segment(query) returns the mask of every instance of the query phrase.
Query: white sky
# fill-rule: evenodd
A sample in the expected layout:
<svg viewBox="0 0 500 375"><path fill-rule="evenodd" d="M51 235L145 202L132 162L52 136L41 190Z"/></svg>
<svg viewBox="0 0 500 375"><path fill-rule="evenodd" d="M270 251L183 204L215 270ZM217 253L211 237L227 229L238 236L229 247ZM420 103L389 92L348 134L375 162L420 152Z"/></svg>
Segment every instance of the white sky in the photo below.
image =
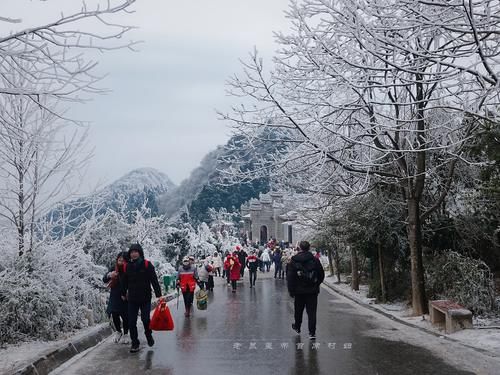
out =
<svg viewBox="0 0 500 375"><path fill-rule="evenodd" d="M95 147L95 155L90 164L85 185L81 190L87 190L97 184L108 183L137 167L154 167L166 173L177 185L195 168L206 153L228 140L229 130L224 123L218 120L214 109L227 110L237 99L226 96L224 83L228 77L241 71L238 59L247 57L255 45L268 62L274 49L273 31L287 30L288 24L283 12L287 7L289 0L140 0L134 6L136 13L123 17L123 23L140 27L128 35L128 39L144 41L138 53L122 50L99 55L99 73L109 73L101 85L112 90L110 94L95 97L92 102L80 106L73 111L78 119L92 121L90 144ZM81 0L51 0L44 2L33 0L1 0L0 14L35 23L56 17L62 6L67 11L80 9Z"/></svg>

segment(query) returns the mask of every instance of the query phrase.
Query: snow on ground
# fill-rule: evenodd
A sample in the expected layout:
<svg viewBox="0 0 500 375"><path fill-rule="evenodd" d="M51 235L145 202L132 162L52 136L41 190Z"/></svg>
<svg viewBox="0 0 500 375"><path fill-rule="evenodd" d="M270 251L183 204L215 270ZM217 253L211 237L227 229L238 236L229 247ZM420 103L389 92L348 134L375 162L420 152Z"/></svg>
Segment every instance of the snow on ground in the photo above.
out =
<svg viewBox="0 0 500 375"><path fill-rule="evenodd" d="M463 330L452 334L446 334L438 327L432 325L428 314L423 317L419 317L411 316L411 309L407 304L402 302L381 304L375 303L375 299L367 297L368 289L368 285L360 285L360 290L356 291L352 290L349 284L346 283L344 275L342 275L340 284L336 283L337 277L325 277L325 283L349 296L357 301L365 304L369 304L374 308L391 315L408 323L428 330L449 338L456 340L464 344L488 351L496 354L500 353L500 329L486 327L500 327L500 317L483 318L485 317L473 318L474 329Z"/></svg>
<svg viewBox="0 0 500 375"><path fill-rule="evenodd" d="M55 341L34 341L13 345L9 345L5 348L0 348L0 374L4 374L9 372L26 366L43 356L82 337L100 329L108 323L102 324L76 331L77 332L68 333L60 339Z"/></svg>

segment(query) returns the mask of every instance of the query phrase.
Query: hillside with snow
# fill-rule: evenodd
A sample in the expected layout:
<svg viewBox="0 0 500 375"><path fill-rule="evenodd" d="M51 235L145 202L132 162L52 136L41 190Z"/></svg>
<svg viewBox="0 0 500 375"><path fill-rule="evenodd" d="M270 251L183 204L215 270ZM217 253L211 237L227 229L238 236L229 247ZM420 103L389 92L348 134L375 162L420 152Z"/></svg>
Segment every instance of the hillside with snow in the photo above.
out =
<svg viewBox="0 0 500 375"><path fill-rule="evenodd" d="M132 193L132 194L138 191L151 190L166 192L175 188L175 185L166 174L153 168L140 168L131 171L125 175L104 188L99 194L119 193L123 194Z"/></svg>
<svg viewBox="0 0 500 375"><path fill-rule="evenodd" d="M158 198L172 190L176 187L169 177L164 173L152 168L142 168L133 170L100 190L88 195L62 204L51 210L47 216L49 220L55 222L63 215L69 218L70 227L76 228L79 224L93 215L99 216L103 214L108 210L112 210L118 212L124 212L131 220L131 215L138 209L143 207L150 211L151 216L159 215ZM59 230L56 230L56 235L60 234Z"/></svg>

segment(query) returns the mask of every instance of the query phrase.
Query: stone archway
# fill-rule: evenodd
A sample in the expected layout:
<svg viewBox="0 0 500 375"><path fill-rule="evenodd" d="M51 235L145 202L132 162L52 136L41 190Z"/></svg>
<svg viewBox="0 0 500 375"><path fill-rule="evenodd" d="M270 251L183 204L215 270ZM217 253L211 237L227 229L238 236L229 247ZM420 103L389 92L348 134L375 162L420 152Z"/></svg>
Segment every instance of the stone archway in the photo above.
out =
<svg viewBox="0 0 500 375"><path fill-rule="evenodd" d="M260 229L260 243L263 244L267 243L268 237L268 230L266 225L262 225Z"/></svg>

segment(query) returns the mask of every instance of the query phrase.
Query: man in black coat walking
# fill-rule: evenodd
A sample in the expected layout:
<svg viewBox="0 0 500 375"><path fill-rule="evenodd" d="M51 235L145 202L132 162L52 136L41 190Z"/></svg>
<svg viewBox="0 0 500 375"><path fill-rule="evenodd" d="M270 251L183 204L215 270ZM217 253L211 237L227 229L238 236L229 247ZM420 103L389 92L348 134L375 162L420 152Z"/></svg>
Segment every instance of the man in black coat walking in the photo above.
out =
<svg viewBox="0 0 500 375"><path fill-rule="evenodd" d="M302 241L299 245L300 249L299 253L291 258L291 262L288 266L287 279L287 285L290 296L294 298L294 315L295 321L292 325L292 329L299 333L301 327L303 312L305 307L308 317L309 338L313 341L316 337L316 321L317 299L320 289L320 285L324 279L324 271L320 262L310 251L310 244L306 241Z"/></svg>
<svg viewBox="0 0 500 375"><path fill-rule="evenodd" d="M128 312L130 336L132 343L130 351L133 353L139 351L139 344L137 326L137 321L139 310L141 311L141 319L144 326L145 334L149 346L154 346L154 340L152 336L152 332L149 327L150 319L152 291L152 287L157 298L161 298L161 290L153 264L144 258L144 253L140 244L132 244L129 249L128 253L129 261L126 266L123 279L122 288L122 299L128 300Z"/></svg>

